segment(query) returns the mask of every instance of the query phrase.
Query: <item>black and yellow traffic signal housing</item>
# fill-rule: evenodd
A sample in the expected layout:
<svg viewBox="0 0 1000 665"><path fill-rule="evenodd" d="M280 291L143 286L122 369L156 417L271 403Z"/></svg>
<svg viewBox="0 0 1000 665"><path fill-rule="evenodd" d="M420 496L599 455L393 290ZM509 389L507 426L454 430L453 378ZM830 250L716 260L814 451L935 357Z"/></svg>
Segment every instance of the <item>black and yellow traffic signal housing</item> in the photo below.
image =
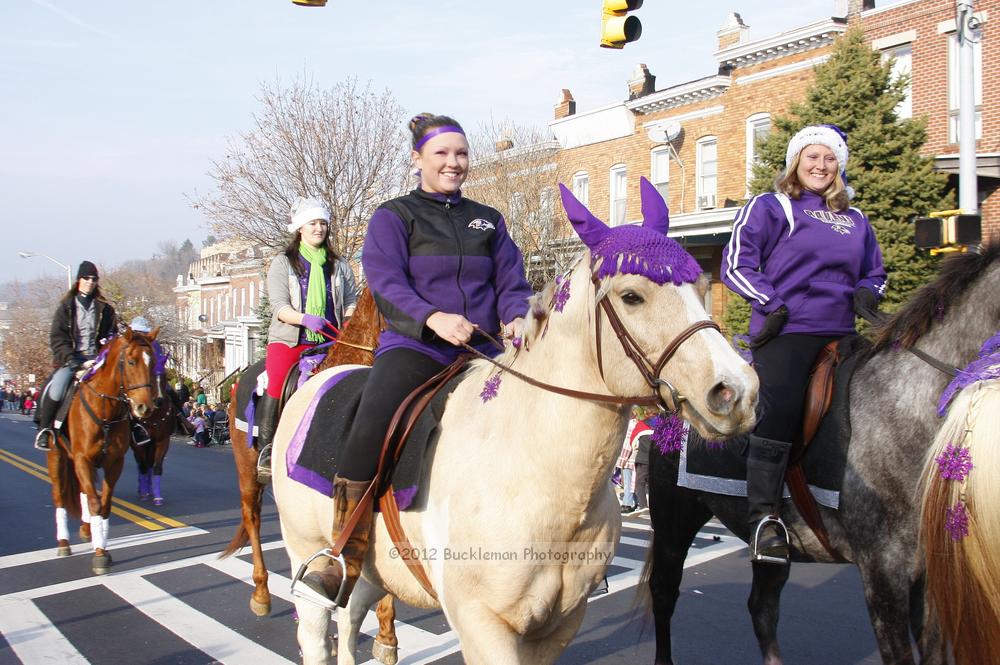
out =
<svg viewBox="0 0 1000 665"><path fill-rule="evenodd" d="M967 246L979 244L982 240L981 227L981 214L967 214L959 209L930 213L927 217L914 218L915 244L919 249L930 249L932 254L947 252L964 251Z"/></svg>
<svg viewBox="0 0 1000 665"><path fill-rule="evenodd" d="M642 28L640 20L635 16L628 16L628 12L634 11L642 6L644 0L603 0L601 35L600 47L622 49L626 43L636 41L641 36Z"/></svg>

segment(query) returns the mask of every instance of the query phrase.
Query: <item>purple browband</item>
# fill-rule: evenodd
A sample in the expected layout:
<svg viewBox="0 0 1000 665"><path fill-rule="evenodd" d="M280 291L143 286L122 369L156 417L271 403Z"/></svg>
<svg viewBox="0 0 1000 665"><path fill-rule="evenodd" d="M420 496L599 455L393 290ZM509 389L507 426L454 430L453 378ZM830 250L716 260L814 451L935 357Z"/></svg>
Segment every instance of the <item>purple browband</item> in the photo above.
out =
<svg viewBox="0 0 1000 665"><path fill-rule="evenodd" d="M420 151L419 150L428 140L440 134L452 132L462 134L464 137L464 132L460 127L447 125L434 128L428 131L417 143L413 149Z"/></svg>

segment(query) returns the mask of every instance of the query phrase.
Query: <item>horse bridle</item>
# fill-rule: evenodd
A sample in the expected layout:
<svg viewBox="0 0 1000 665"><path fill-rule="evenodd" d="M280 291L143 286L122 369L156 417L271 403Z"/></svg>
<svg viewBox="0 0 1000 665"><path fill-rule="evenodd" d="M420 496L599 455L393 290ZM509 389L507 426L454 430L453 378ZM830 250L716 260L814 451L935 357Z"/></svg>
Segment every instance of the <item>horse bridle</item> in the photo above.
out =
<svg viewBox="0 0 1000 665"><path fill-rule="evenodd" d="M495 360L466 343L461 344L468 351L529 384L557 394L585 400L622 405L650 406L675 415L688 398L680 394L672 383L659 377L660 372L685 341L702 329L713 329L719 332L719 327L715 322L708 320L697 321L680 332L663 351L655 364L650 361L621 321L608 299L604 296L595 304L596 330L596 346L599 370L603 381L604 377L601 344L601 310L603 309L625 353L637 368L652 391L652 395L621 397L566 388L537 380ZM665 402L660 387L666 387L670 395L670 405ZM501 344L480 330L488 338L501 348ZM598 279L591 277L596 291Z"/></svg>
<svg viewBox="0 0 1000 665"><path fill-rule="evenodd" d="M126 405L130 402L129 392L145 388L153 388L153 384L148 382L144 384L126 386L124 373L125 353L124 347L119 354L117 371L119 378L119 395L108 395L99 391L85 381L80 381L80 384L102 399L117 402ZM108 446L108 433L113 425L125 421L128 417L128 410L127 405L123 416L110 420L99 418L82 393L79 396L80 401L88 415L102 428L103 436L101 454L101 459L106 454Z"/></svg>

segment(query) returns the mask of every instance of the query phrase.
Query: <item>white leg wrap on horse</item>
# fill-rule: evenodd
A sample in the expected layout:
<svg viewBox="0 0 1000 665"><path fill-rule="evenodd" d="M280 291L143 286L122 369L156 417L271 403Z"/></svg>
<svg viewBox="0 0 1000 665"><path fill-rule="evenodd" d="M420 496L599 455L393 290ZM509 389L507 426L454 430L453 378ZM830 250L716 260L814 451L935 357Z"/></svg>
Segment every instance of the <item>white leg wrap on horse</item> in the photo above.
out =
<svg viewBox="0 0 1000 665"><path fill-rule="evenodd" d="M62 507L58 507L55 512L57 536L57 540L69 540L68 517L68 511Z"/></svg>
<svg viewBox="0 0 1000 665"><path fill-rule="evenodd" d="M91 515L89 509L89 502L86 494L82 492L80 494L81 516L82 521L87 522L91 522Z"/></svg>
<svg viewBox="0 0 1000 665"><path fill-rule="evenodd" d="M90 517L91 534L94 550L107 548L107 533L108 535L107 524L108 520L105 520L98 515Z"/></svg>

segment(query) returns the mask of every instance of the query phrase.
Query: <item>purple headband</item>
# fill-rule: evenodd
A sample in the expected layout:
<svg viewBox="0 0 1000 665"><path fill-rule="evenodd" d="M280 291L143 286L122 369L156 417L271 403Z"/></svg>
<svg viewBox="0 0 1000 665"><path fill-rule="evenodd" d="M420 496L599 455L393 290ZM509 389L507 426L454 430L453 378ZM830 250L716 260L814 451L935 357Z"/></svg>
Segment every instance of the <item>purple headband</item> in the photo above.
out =
<svg viewBox="0 0 1000 665"><path fill-rule="evenodd" d="M560 183L563 206L571 223L583 242L591 250L592 262L602 260L595 277L604 278L618 273L644 276L660 286L669 281L676 285L698 281L702 271L696 260L675 241L666 235L669 227L669 214L667 206L661 195L646 178L642 177L640 181L641 205L644 223L640 226L628 225L609 227L596 217Z"/></svg>
<svg viewBox="0 0 1000 665"><path fill-rule="evenodd" d="M435 136L445 133L457 133L465 135L464 131L460 127L449 125L432 128L418 141L413 149L418 151L425 143Z"/></svg>

